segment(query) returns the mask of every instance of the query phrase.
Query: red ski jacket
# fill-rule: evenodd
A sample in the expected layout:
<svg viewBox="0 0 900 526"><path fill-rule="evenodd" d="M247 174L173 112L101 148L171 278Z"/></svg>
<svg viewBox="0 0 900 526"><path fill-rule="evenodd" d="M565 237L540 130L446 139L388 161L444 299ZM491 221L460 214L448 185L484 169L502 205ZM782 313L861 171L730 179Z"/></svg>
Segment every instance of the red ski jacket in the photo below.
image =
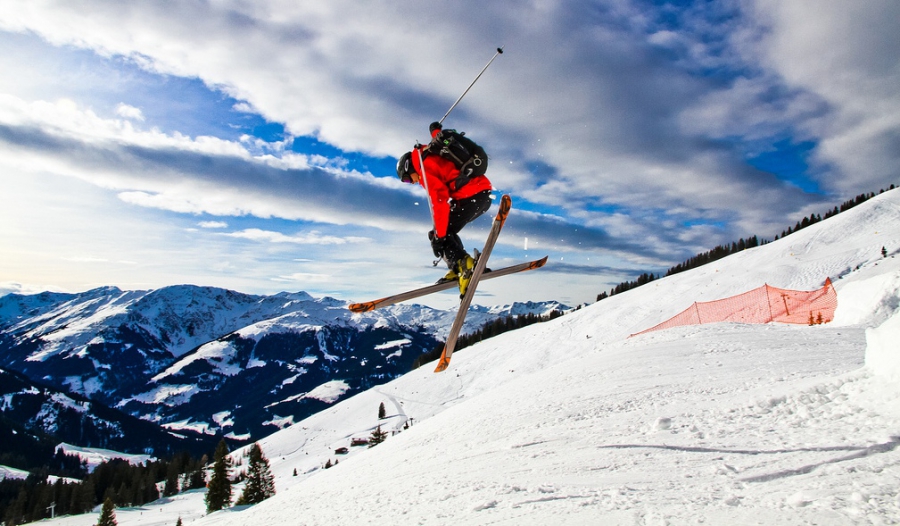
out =
<svg viewBox="0 0 900 526"><path fill-rule="evenodd" d="M425 177L420 177L420 183L429 193L431 201L435 232L438 237L444 237L447 233L450 209L449 199L457 200L464 199L486 190L491 190L492 186L487 177L483 175L472 178L462 188L456 189L455 180L460 172L452 162L438 155L422 151L421 155L423 160ZM419 151L413 149L411 161L416 172L421 175L423 171L419 161ZM427 146L421 146L420 150L424 150Z"/></svg>

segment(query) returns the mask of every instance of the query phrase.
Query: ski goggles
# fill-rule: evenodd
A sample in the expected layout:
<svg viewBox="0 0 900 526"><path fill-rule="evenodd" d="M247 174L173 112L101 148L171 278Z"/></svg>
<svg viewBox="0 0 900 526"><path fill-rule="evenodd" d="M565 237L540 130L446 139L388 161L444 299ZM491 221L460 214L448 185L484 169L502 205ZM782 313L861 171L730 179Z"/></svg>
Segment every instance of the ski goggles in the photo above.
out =
<svg viewBox="0 0 900 526"><path fill-rule="evenodd" d="M412 164L410 160L407 160L405 164L404 169L400 177L401 181L405 183L417 183L419 179L418 175L412 167L411 164Z"/></svg>
<svg viewBox="0 0 900 526"><path fill-rule="evenodd" d="M415 172L412 166L412 161L411 154L407 153L401 157L398 163L397 170L398 176L403 183L410 183L415 182L413 176Z"/></svg>

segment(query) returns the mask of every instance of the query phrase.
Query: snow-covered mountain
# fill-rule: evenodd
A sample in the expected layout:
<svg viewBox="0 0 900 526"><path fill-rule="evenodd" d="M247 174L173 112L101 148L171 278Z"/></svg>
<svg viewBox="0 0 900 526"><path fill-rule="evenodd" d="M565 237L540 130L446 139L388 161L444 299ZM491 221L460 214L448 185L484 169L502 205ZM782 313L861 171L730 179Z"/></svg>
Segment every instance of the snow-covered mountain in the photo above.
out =
<svg viewBox="0 0 900 526"><path fill-rule="evenodd" d="M77 443L85 447L113 449L121 451L139 451L152 452L158 456L170 455L183 451L190 451L199 457L216 446L213 437L183 432L173 433L160 428L155 424L139 419L80 396L35 383L22 375L0 368L0 438L3 442L2 452L14 457L27 448L34 449L47 445L51 454L60 441Z"/></svg>
<svg viewBox="0 0 900 526"><path fill-rule="evenodd" d="M87 396L168 428L213 433L222 432L238 438L258 438L326 408L338 400L384 382L409 371L415 358L438 345L455 313L416 305L397 305L371 313L354 314L346 309L346 302L328 298L315 298L305 293L282 293L271 296L247 295L228 290L184 285L149 291L123 291L110 286L78 294L7 295L0 299L0 364L51 385ZM524 312L541 313L567 307L554 303L473 308L467 328L476 328L501 316Z"/></svg>
<svg viewBox="0 0 900 526"><path fill-rule="evenodd" d="M116 512L120 526L173 524L179 516L187 523L203 525L292 524L311 526L333 524L534 525L557 524L780 524L862 525L900 523L900 230L900 190L895 190L780 240L609 298L556 320L507 333L460 351L446 373L434 374L428 366L359 394L259 441L272 464L278 494L257 506L205 515L202 493L189 493L151 506L155 519L137 509ZM830 276L839 295L835 321L821 326L725 323L684 327L628 337L683 310L693 302L724 298L765 284L808 291L818 288ZM353 447L352 438L366 437L378 426L397 433L375 448ZM96 514L48 521L49 526L85 526L97 522ZM376 408L384 402L388 417L379 421ZM326 470L322 466L337 458L340 464Z"/></svg>

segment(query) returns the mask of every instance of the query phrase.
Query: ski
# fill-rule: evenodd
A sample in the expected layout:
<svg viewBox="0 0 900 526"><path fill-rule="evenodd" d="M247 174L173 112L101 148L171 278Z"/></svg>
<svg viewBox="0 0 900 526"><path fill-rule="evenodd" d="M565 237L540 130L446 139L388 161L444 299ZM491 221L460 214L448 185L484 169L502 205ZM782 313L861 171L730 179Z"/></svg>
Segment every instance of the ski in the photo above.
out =
<svg viewBox="0 0 900 526"><path fill-rule="evenodd" d="M450 330L435 372L441 372L447 369L459 335L463 325L470 305L474 297L477 287L493 248L511 208L511 198L507 195L503 195L498 212L495 218L481 254L477 261L465 293L462 298L458 312Z"/></svg>
<svg viewBox="0 0 900 526"><path fill-rule="evenodd" d="M348 309L358 313L371 311L394 304L458 287L458 282L452 281L432 285L375 300L347 305ZM483 273L481 277L482 281L517 273L540 268L546 264L548 257L546 256L540 259L526 262L502 268Z"/></svg>

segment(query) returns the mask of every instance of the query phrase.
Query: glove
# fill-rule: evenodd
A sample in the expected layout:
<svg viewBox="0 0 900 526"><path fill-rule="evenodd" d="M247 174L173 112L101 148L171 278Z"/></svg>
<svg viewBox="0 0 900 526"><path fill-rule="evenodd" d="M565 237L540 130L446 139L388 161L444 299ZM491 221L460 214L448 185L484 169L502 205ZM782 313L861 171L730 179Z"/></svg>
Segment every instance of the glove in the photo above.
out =
<svg viewBox="0 0 900 526"><path fill-rule="evenodd" d="M437 237L434 230L428 231L428 237L435 257L439 258L443 257L444 246L445 242L445 238Z"/></svg>
<svg viewBox="0 0 900 526"><path fill-rule="evenodd" d="M442 124L439 122L435 121L429 125L429 132L433 134L433 133L436 129L438 130L442 130Z"/></svg>

